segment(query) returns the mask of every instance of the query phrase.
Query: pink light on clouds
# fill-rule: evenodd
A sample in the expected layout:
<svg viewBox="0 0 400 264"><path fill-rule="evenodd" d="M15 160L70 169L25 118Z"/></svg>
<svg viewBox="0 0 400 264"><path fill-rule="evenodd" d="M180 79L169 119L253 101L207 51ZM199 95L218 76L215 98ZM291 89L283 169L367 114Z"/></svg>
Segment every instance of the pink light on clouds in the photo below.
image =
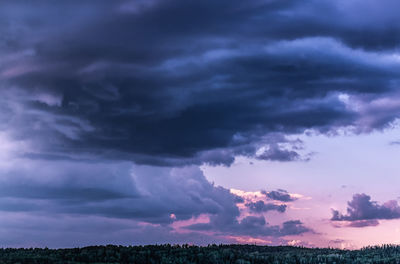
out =
<svg viewBox="0 0 400 264"><path fill-rule="evenodd" d="M182 220L174 221L171 225L172 228L177 232L186 233L191 231L188 230L184 228L186 227L194 224L205 223L209 223L210 221L209 215L205 214L202 214L196 217L193 217L187 220Z"/></svg>
<svg viewBox="0 0 400 264"><path fill-rule="evenodd" d="M246 244L252 244L265 245L269 245L273 243L273 241L267 239L248 237L250 236L226 236L227 239L235 241L235 243Z"/></svg>

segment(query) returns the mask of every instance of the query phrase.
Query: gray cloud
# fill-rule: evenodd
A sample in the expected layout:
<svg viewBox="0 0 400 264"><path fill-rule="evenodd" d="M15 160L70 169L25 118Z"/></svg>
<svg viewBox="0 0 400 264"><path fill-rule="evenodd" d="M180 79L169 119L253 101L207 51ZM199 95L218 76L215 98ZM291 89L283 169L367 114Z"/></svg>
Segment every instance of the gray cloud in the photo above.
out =
<svg viewBox="0 0 400 264"><path fill-rule="evenodd" d="M359 228L371 226L375 226L379 225L379 221L378 221L374 219L372 220L359 220L353 221L346 226L351 227L355 227Z"/></svg>
<svg viewBox="0 0 400 264"><path fill-rule="evenodd" d="M274 144L275 145L271 146L260 155L256 158L263 160L283 161L290 161L302 159L301 158L300 156L296 151L290 150L281 149Z"/></svg>
<svg viewBox="0 0 400 264"><path fill-rule="evenodd" d="M235 220L232 218L229 222L225 217L224 221L219 221L222 219L216 218L211 218L210 223L201 224L195 224L185 227L189 230L200 231L213 231L218 233L216 234L234 235L238 236L242 235L246 236L259 237L267 236L276 237L282 237L292 235L300 235L309 232L313 232L313 230L303 225L303 223L299 220L292 220L284 222L282 226L274 225L269 225L265 220L264 216L248 216L239 221Z"/></svg>
<svg viewBox="0 0 400 264"><path fill-rule="evenodd" d="M376 220L385 219L396 219L400 218L400 207L396 200L391 200L381 205L374 201L371 201L371 196L364 194L354 194L352 200L348 202L347 214L342 214L336 210L332 210L332 221L350 221L349 227L356 227L375 226L380 223Z"/></svg>
<svg viewBox="0 0 400 264"><path fill-rule="evenodd" d="M282 205L278 205L271 203L264 203L264 201L258 201L256 202L250 202L245 204L245 206L249 208L252 212L258 213L270 211L274 211L274 210L282 213L286 211L287 206L283 204Z"/></svg>
<svg viewBox="0 0 400 264"><path fill-rule="evenodd" d="M268 192L263 190L263 191L260 192L265 195L268 198L274 200L285 202L295 201L298 198L293 197L285 190L280 189L275 191L270 191Z"/></svg>
<svg viewBox="0 0 400 264"><path fill-rule="evenodd" d="M116 234L124 231L121 229L133 229L142 237L137 237L137 241L146 241L144 227L148 226L153 235L148 241L156 241L156 228L149 227L159 225L160 241L184 241L186 236L174 235L175 229L170 225L177 221L195 218L201 215L208 215L211 219L209 224L195 224L187 229L194 231L213 231L214 235L207 235L196 234L192 236L193 241L199 241L202 236L202 243L217 241L226 241L226 235L269 236L276 238L291 234L303 233L310 230L299 222L293 226L285 224L281 227L268 225L263 217L247 217L239 221L240 213L237 203L242 203L243 199L233 194L227 189L211 184L205 177L200 169L196 167L172 168L133 165L125 162L80 163L75 161L64 161L14 160L10 167L0 167L0 210L4 216L10 215L11 219L20 217L36 219L41 217L45 226L50 225L46 232L65 232L62 228L50 219L54 218L77 224L71 229L78 230L80 220L83 226L88 219L98 219L95 221L104 221L110 225L124 223L119 227L114 227ZM262 209L284 211L285 207L266 204ZM29 224L22 227L26 232L42 238ZM18 241L17 236L8 232L7 226L3 226L5 236L14 241ZM105 237L93 236L100 241L105 241ZM86 238L75 243L86 243ZM170 240L166 239L171 232ZM73 242L72 238L65 243ZM40 244L44 241L34 241Z"/></svg>
<svg viewBox="0 0 400 264"><path fill-rule="evenodd" d="M175 220L185 220L203 214L219 214L224 210L220 208L231 208L232 212L239 213L236 205L237 197L224 188L214 186L208 182L201 171L195 168L173 169L166 169L151 167L133 167L129 164L120 163L102 164L81 164L74 162L25 162L25 168L14 168L2 173L0 192L0 210L7 211L34 211L52 214L95 215L106 217L132 219L161 224L168 224ZM171 213L175 215L174 219L171 218Z"/></svg>
<svg viewBox="0 0 400 264"><path fill-rule="evenodd" d="M154 1L146 5L133 1L100 1L95 4L86 0L78 5L67 0L55 3L42 0L35 9L27 2L6 3L0 12L2 19L6 21L0 28L0 54L4 54L6 63L0 64L0 78L3 98L1 120L6 131L15 138L29 140L35 147L35 152L26 155L47 155L50 159L63 157L68 158L78 155L100 156L108 159L129 160L142 164L177 166L206 163L229 165L239 155L274 161L308 160L308 156L285 136L311 129L324 133L331 133L341 126L353 126L357 133L384 127L398 116L400 107L395 105L369 104L378 99L396 98L399 64L389 56L400 41L395 35L398 16L386 10L396 10L398 2L388 1L378 7L371 2L360 4L366 10L355 21L353 16L359 8L358 1L343 5L342 1L330 2L313 1L306 5L300 1L255 1L245 5L240 1L197 1L185 3L178 1ZM347 94L350 101L344 102L342 94ZM262 147L266 150L258 156L257 151ZM351 108L353 102L362 108ZM377 8L386 12L376 12Z"/></svg>

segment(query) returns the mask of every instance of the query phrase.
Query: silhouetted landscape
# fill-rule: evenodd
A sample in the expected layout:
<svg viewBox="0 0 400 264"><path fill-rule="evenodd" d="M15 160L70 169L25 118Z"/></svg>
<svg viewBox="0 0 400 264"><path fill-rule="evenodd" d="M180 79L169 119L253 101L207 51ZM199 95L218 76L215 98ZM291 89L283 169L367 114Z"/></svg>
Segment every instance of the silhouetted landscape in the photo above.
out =
<svg viewBox="0 0 400 264"><path fill-rule="evenodd" d="M187 245L168 245L128 246L118 246L112 245L65 249L32 248L26 249L0 249L0 263L96 263L132 263L143 264L170 263L181 263L189 264L193 263L238 264L256 264L260 263L283 264L316 264L327 263L331 264L352 263L400 263L400 246L388 245L369 247L358 250L344 250L329 248L312 248L285 246L230 245L211 245L203 247Z"/></svg>

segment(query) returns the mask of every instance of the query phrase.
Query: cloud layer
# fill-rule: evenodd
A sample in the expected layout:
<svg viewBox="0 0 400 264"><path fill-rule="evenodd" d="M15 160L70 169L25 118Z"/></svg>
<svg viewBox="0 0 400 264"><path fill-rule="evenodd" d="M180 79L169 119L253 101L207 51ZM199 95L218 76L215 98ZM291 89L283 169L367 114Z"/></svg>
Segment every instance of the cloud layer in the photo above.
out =
<svg viewBox="0 0 400 264"><path fill-rule="evenodd" d="M65 246L82 245L88 243L104 243L106 236L95 235L100 229L111 236L115 243L130 243L128 234L133 235L131 243L190 242L204 244L212 242L236 242L231 236L269 237L275 239L289 235L296 235L311 231L298 220L285 221L282 225L269 225L265 220L263 215L253 216L244 216L237 205L245 201L227 189L210 183L198 167L173 168L140 166L125 162L90 163L71 161L44 161L14 160L16 163L0 168L0 209L2 216L0 220L1 245L26 245L38 243L42 246L48 246L47 239L53 241L50 246L61 245ZM54 233L65 234L69 229L87 234L92 239L85 239L81 236L67 235L68 239L63 241L52 238ZM27 242L21 243L19 236L25 233L32 235ZM268 210L279 210L283 213L287 207L279 206ZM84 230L91 220L95 222L88 230ZM36 230L39 223L43 226ZM127 235L121 235L126 229ZM67 225L63 228L61 222ZM153 235L148 236L147 232Z"/></svg>
<svg viewBox="0 0 400 264"><path fill-rule="evenodd" d="M398 16L388 10L396 10L399 4L395 1L388 1L377 7L373 2L315 1L305 4L301 1L254 1L245 5L240 1L152 1L148 3L141 1L84 1L79 4L63 1L56 3L44 0L34 8L27 2L6 3L0 12L2 19L7 21L0 29L0 53L6 56L0 67L0 76L2 92L2 122L13 138L32 140L36 150L30 156L65 158L79 154L102 156L113 159L128 159L137 163L157 165L214 164L231 164L237 155L277 161L307 160L307 153L302 152L301 142L288 140L285 136L311 129L324 133L331 133L344 126L351 126L357 132L384 127L398 116L400 104L396 97L399 80L399 55L394 51L400 41L395 35Z"/></svg>

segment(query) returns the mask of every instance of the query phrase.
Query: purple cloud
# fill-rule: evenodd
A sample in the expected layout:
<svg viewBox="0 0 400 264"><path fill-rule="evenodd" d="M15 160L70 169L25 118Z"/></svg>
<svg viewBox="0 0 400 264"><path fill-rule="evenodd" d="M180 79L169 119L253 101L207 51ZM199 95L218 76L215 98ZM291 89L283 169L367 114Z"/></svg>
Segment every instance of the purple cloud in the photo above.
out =
<svg viewBox="0 0 400 264"><path fill-rule="evenodd" d="M46 245L44 241L51 241L52 245L73 246L106 241L106 237L95 234L100 230L110 235L111 241L128 241L126 235L121 235L126 228L128 233L134 234L137 242L149 243L181 241L179 242L192 241L203 244L216 241L230 241L222 238L227 235L242 236L268 236L276 238L291 234L300 234L310 230L299 222L295 225L270 226L262 216L250 216L240 220L241 216L237 203L244 202L243 198L233 194L227 189L210 183L199 168L195 167L176 168L139 166L127 162L91 163L71 161L52 161L24 160L24 166L12 165L6 168L0 167L0 212L4 218L0 217L0 233L4 234L0 240L0 245L16 245L22 233L31 234L30 240L18 245ZM203 224L194 224L188 228L194 235L176 235L173 225L176 221L196 219L199 215L208 215L211 223ZM55 242L56 238L51 238L53 232L62 234L70 229L80 233L89 220L97 221L85 233L94 237L89 239L78 236L79 241L74 245L72 235L66 235L68 240ZM276 210L284 212L285 206L277 206L257 203L253 210ZM39 230L34 222L25 219L40 219L37 221L49 228ZM64 225L66 229L51 219L71 223ZM198 234L199 231L212 231L213 234ZM147 231L151 233L153 237L148 237ZM105 229L101 222L109 226ZM21 218L25 220L15 221Z"/></svg>
<svg viewBox="0 0 400 264"><path fill-rule="evenodd" d="M298 235L309 232L313 232L313 230L307 227L299 220L292 220L284 222L281 226L277 225L269 225L265 220L264 216L248 216L239 221L235 218L229 218L217 216L218 217L211 217L209 223L203 223L190 225L185 227L186 229L194 231L213 231L223 235L245 236L260 237L270 236L271 237L282 237L292 235Z"/></svg>
<svg viewBox="0 0 400 264"><path fill-rule="evenodd" d="M55 161L51 162L26 161L24 167L17 167L0 170L1 179L0 190L0 211L29 211L53 214L92 215L124 219L132 219L157 224L168 224L175 220L186 220L201 214L240 213L235 203L240 199L225 188L212 185L198 168L192 167L176 169L141 166L135 166L129 163L91 164L84 163ZM170 218L171 213L175 215L175 219Z"/></svg>
<svg viewBox="0 0 400 264"><path fill-rule="evenodd" d="M279 189L279 190L267 192L268 191L261 191L266 197L270 199L284 202L288 202L297 200L297 198L293 197L285 190Z"/></svg>
<svg viewBox="0 0 400 264"><path fill-rule="evenodd" d="M54 159L78 158L84 154L114 160L130 160L139 164L171 166L210 164L230 165L240 155L264 160L283 161L307 160L296 146L288 147L287 135L298 134L310 129L323 133L333 132L342 127L354 126L356 131L367 131L382 128L400 115L400 105L395 102L388 104L369 104L373 101L396 97L399 65L398 61L389 56L400 40L397 33L399 19L392 11L400 7L397 1L386 1L381 8L386 8L385 16L359 15L355 24L353 15L362 3L366 15L376 10L373 4L366 5L359 0L344 6L335 2L315 1L307 5L300 1L256 1L244 5L242 1L234 0L184 2L180 1L154 1L148 5L137 5L121 0L77 3L61 0L56 3L46 0L41 0L44 4L36 8L26 1L5 3L1 8L0 47L0 79L5 83L0 100L0 119L12 137L31 141L35 151L27 156ZM342 100L339 95L347 95L358 107L353 107ZM390 30L385 27L389 22L393 26Z"/></svg>
<svg viewBox="0 0 400 264"><path fill-rule="evenodd" d="M363 193L361 194L354 194L352 200L348 202L347 213L343 214L336 210L332 210L332 221L348 221L352 222L347 226L356 227L375 226L380 223L376 220L383 219L396 219L400 218L400 207L396 200L391 200L380 205L375 201L371 201L371 197L368 195Z"/></svg>
<svg viewBox="0 0 400 264"><path fill-rule="evenodd" d="M371 220L357 220L353 221L346 226L351 227L355 227L359 228L371 226L375 226L379 225L379 221L373 219Z"/></svg>
<svg viewBox="0 0 400 264"><path fill-rule="evenodd" d="M274 210L282 213L286 211L287 206L283 204L282 205L278 205L271 203L264 203L264 201L260 201L262 200L255 202L250 202L245 204L245 206L249 208L251 212L260 213L270 211L274 211Z"/></svg>

